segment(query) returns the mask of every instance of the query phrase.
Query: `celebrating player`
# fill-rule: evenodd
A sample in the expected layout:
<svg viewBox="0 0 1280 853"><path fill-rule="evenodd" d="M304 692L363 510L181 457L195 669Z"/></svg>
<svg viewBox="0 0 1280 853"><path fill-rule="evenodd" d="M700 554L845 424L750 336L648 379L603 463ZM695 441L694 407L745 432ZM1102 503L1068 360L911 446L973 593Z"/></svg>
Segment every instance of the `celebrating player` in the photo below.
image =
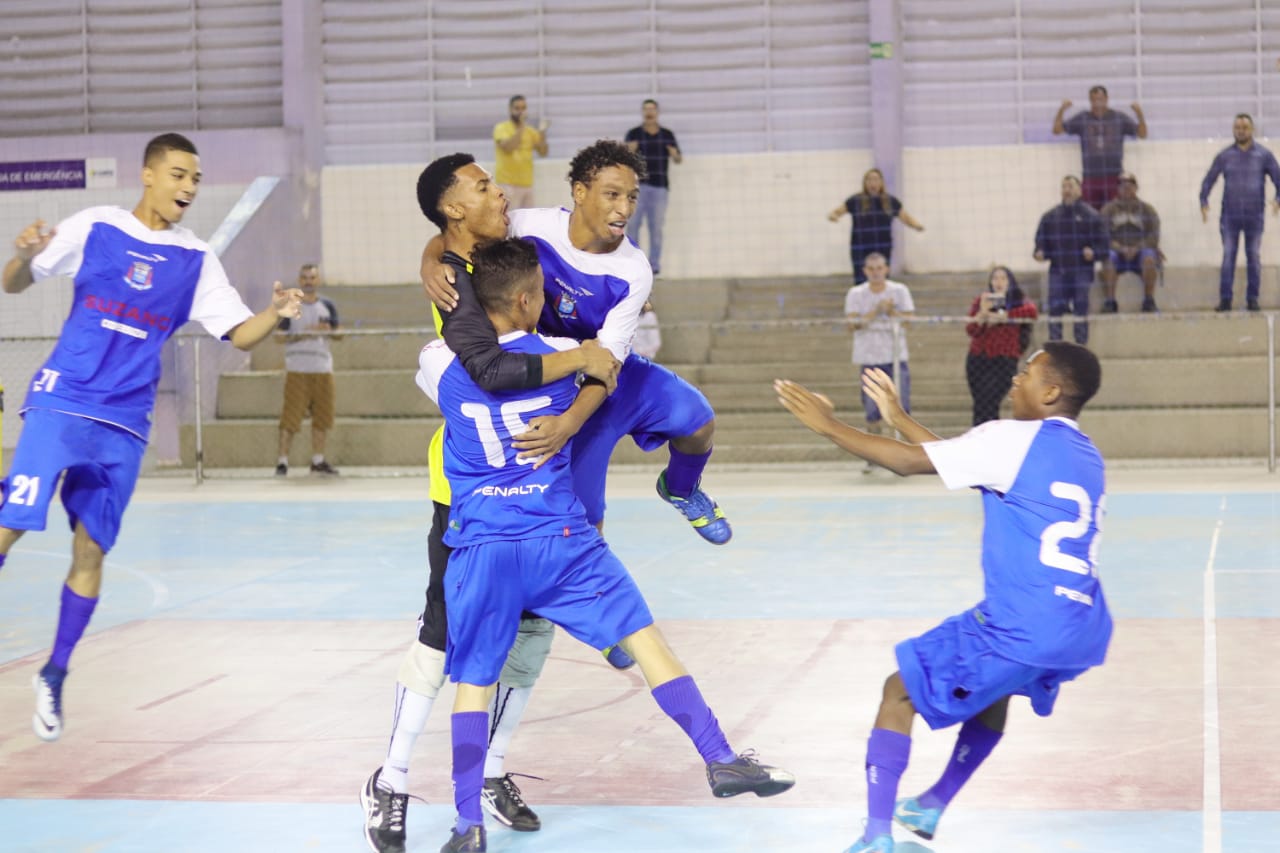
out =
<svg viewBox="0 0 1280 853"><path fill-rule="evenodd" d="M892 380L880 370L864 378L864 388L905 441L867 434L835 419L830 401L784 379L774 382L780 402L806 426L850 452L903 475L937 472L950 489L973 487L982 492L985 514L982 557L986 596L977 606L896 647L899 670L888 678L867 749L868 817L864 834L845 853L892 853L892 819L923 838L932 838L944 809L1001 739L1010 695L1027 695L1036 714L1050 715L1061 685L1104 661L1113 626L1096 572L1096 552L1105 499L1104 466L1099 453L1074 420L1100 386L1101 371L1096 357L1082 346L1056 340L1031 356L1012 386L1013 420L988 421L958 438L943 441L902 411ZM933 730L962 723L953 755L938 782L921 795L895 802L899 781L908 764L911 726L918 712Z"/></svg>
<svg viewBox="0 0 1280 853"><path fill-rule="evenodd" d="M60 496L74 530L72 564L62 591L59 621L52 656L34 679L37 701L32 727L42 740L57 740L63 729L62 691L70 655L86 629L98 600L105 554L114 545L125 509L136 484L162 368L161 353L165 341L188 320L199 321L209 333L246 351L268 336L281 318L297 318L302 291L275 286L271 305L256 315L244 305L209 246L179 224L198 191L201 175L196 147L182 135L170 133L153 138L145 148L141 176L144 192L133 212L107 206L84 209L50 230L39 220L17 235L14 255L3 270L3 289L19 294L35 281L54 276L74 276L75 300L52 354L35 375L21 411L26 422L4 485L4 501L0 509L0 567L13 544L28 530L43 530L57 480L65 472Z"/></svg>
<svg viewBox="0 0 1280 853"><path fill-rule="evenodd" d="M618 643L638 662L660 708L686 732L704 760L713 795L727 797L749 792L766 797L787 791L795 782L791 774L735 754L693 680L667 646L632 578L591 524L575 491L567 447L545 456L540 467L520 458L514 439L536 420L564 412L580 395L572 377L555 381L533 392L483 392L445 344L437 340L422 350L418 383L439 405L446 419L444 465L455 497L445 541L452 548L446 597L449 614L448 673L458 685L452 721L457 826L441 853L473 853L487 849L481 808L482 768L488 733L488 708L495 682L516 634L521 612L526 608L560 625L581 641L600 649ZM576 341L532 334L543 308L544 294L538 251L529 242L512 239L476 249L472 287L506 350L541 354L576 346Z"/></svg>

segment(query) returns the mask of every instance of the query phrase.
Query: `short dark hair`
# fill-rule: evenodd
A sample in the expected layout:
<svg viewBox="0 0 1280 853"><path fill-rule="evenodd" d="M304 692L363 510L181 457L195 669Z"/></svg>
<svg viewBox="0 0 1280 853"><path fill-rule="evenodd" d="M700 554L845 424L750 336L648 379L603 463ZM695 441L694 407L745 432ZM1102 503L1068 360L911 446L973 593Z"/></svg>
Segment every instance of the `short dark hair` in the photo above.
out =
<svg viewBox="0 0 1280 853"><path fill-rule="evenodd" d="M659 106L658 102L654 99L650 98L646 99L642 102L642 107L651 104L658 108Z"/></svg>
<svg viewBox="0 0 1280 853"><path fill-rule="evenodd" d="M1101 367L1096 355L1085 346L1070 342L1058 340L1045 342L1043 350L1050 360L1049 368L1056 374L1062 388L1062 394L1072 414L1078 414L1099 389L1101 381Z"/></svg>
<svg viewBox="0 0 1280 853"><path fill-rule="evenodd" d="M1105 96L1109 96L1106 87L1102 85L1093 85L1089 90L1089 94L1091 95L1096 92L1099 92Z"/></svg>
<svg viewBox="0 0 1280 853"><path fill-rule="evenodd" d="M539 261L536 248L532 242L516 238L507 238L481 245L472 251L473 271L471 281L478 300L485 309L491 311L501 311L510 304L519 291L519 286L529 274L539 270Z"/></svg>
<svg viewBox="0 0 1280 853"><path fill-rule="evenodd" d="M645 178L647 174L644 158L637 152L633 152L624 144L615 140L602 139L576 153L571 161L568 179L571 185L578 183L589 185L600 171L609 167L618 166L631 169L639 179Z"/></svg>
<svg viewBox="0 0 1280 853"><path fill-rule="evenodd" d="M1235 116L1235 119L1244 119L1249 121L1250 125L1254 125L1254 121L1251 115L1246 113L1240 113Z"/></svg>
<svg viewBox="0 0 1280 853"><path fill-rule="evenodd" d="M192 142L186 137L180 134L171 132L159 135L150 140L144 150L143 163L144 167L148 166L156 160L161 159L171 150L176 150L198 156L198 151Z"/></svg>
<svg viewBox="0 0 1280 853"><path fill-rule="evenodd" d="M518 94L510 97L508 102L509 108L514 105L515 102L521 100L526 100L525 96Z"/></svg>
<svg viewBox="0 0 1280 853"><path fill-rule="evenodd" d="M419 206L425 216L443 232L447 227L448 222L440 208L441 197L456 183L456 171L476 161L473 155L460 152L441 157L432 162L421 172L417 184L417 197Z"/></svg>

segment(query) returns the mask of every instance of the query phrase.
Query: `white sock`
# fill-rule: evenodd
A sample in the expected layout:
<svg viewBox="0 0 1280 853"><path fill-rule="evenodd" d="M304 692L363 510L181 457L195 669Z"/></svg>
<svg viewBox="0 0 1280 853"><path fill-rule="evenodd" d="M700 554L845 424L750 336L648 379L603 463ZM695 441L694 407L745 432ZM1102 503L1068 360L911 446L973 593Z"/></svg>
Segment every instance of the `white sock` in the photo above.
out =
<svg viewBox="0 0 1280 853"><path fill-rule="evenodd" d="M380 777L380 782L386 785L395 793L408 793L408 770L415 742L424 730L435 700L414 692L397 681L396 690L396 707L393 732Z"/></svg>
<svg viewBox="0 0 1280 853"><path fill-rule="evenodd" d="M287 456L279 456L278 459L278 464L287 466L288 462Z"/></svg>
<svg viewBox="0 0 1280 853"><path fill-rule="evenodd" d="M311 461L311 464L318 465L324 462L324 458L325 458L323 454L313 454Z"/></svg>
<svg viewBox="0 0 1280 853"><path fill-rule="evenodd" d="M532 687L511 687L499 682L493 701L490 706L490 740L484 770L484 778L495 778L503 776L505 755L517 727L531 697Z"/></svg>

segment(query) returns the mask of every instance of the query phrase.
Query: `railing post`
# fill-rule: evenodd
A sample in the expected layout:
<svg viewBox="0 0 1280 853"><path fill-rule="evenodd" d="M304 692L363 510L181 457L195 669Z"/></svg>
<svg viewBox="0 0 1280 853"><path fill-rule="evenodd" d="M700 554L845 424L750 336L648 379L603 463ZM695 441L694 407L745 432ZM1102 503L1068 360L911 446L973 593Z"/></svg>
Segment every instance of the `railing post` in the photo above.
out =
<svg viewBox="0 0 1280 853"><path fill-rule="evenodd" d="M1275 379L1275 315L1268 312L1266 316L1267 326L1268 374L1268 432L1269 436L1268 471L1274 474L1276 470L1276 402Z"/></svg>
<svg viewBox="0 0 1280 853"><path fill-rule="evenodd" d="M196 335L193 339L193 364L194 386L195 422L195 481L198 486L203 482L203 453L201 376L202 368L200 355L201 338Z"/></svg>

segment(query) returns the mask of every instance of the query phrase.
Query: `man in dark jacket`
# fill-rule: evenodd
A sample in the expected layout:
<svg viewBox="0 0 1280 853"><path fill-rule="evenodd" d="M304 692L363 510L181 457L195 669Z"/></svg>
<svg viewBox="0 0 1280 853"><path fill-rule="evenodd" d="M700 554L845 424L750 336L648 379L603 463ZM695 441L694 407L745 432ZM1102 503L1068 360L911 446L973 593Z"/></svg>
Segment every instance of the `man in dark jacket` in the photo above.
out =
<svg viewBox="0 0 1280 853"><path fill-rule="evenodd" d="M1036 232L1034 258L1040 261L1049 261L1048 292L1049 340L1060 340L1062 336L1062 322L1051 319L1062 316L1069 307L1076 318L1073 327L1074 340L1081 345L1088 343L1088 326L1089 290L1094 280L1094 264L1108 251L1108 239L1104 222L1096 211L1081 200L1081 182L1076 176L1068 175L1061 180L1062 203L1047 211L1041 218Z"/></svg>

